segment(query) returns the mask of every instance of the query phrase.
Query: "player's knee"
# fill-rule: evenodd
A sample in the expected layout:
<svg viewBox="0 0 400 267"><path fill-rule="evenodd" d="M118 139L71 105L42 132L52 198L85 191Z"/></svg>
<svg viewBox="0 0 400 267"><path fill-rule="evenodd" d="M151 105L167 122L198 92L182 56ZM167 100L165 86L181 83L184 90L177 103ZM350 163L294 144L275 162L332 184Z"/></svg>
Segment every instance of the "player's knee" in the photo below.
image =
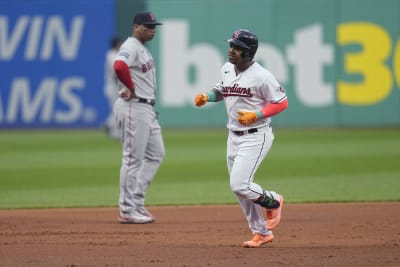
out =
<svg viewBox="0 0 400 267"><path fill-rule="evenodd" d="M230 185L232 192L239 196L246 196L248 191L249 191L249 187L248 184L244 183L231 183Z"/></svg>
<svg viewBox="0 0 400 267"><path fill-rule="evenodd" d="M159 151L155 154L150 157L148 157L148 159L154 162L161 163L165 157L165 150L161 150Z"/></svg>
<svg viewBox="0 0 400 267"><path fill-rule="evenodd" d="M160 151L159 152L158 157L157 157L160 163L161 162L162 162L165 157L165 149L164 149Z"/></svg>

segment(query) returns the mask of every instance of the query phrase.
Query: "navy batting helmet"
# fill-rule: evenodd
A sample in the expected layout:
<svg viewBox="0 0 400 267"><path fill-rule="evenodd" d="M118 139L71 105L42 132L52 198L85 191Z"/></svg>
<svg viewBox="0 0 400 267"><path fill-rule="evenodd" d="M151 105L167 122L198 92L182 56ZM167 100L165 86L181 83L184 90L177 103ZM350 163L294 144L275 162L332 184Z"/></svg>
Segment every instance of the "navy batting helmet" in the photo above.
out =
<svg viewBox="0 0 400 267"><path fill-rule="evenodd" d="M232 34L232 38L231 38L227 40L228 42L237 46L241 48L244 52L243 56L244 58L253 59L254 56L258 48L258 39L257 35L247 30L243 29L239 29Z"/></svg>

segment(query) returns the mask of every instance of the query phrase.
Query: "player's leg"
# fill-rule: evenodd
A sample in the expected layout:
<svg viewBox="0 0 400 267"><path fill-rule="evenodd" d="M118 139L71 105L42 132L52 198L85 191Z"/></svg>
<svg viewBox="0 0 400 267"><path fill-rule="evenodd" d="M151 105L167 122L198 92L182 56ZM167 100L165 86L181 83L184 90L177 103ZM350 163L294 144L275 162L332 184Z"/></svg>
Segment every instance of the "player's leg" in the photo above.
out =
<svg viewBox="0 0 400 267"><path fill-rule="evenodd" d="M276 192L270 191L264 191L262 187L254 182L254 175L260 164L267 154L272 144L274 137L272 131L266 131L266 132L254 135L250 135L238 137L234 137L236 148L229 151L232 153L234 150L235 154L231 154L228 158L229 165L231 165L230 170L230 175L231 189L238 197L250 200L250 205L246 205L242 206L244 213L249 214L248 218L250 227L252 230L257 228L257 222L259 219L257 213L252 212L250 206L258 206L258 210L260 210L259 205L268 209L275 208L281 203L279 201L280 197ZM270 227L267 229L274 229Z"/></svg>
<svg viewBox="0 0 400 267"><path fill-rule="evenodd" d="M120 170L120 184L119 207L121 213L127 212L125 213L131 212L134 208L133 197L128 197L132 194L131 190L136 182L131 179L128 179L129 175L128 176L129 165L130 163L128 158L130 145L129 144L129 138L132 134L127 126L131 123L130 121L131 119L129 113L130 108L131 110L130 103L126 102L119 98L114 104L113 109L113 115L121 130L122 158Z"/></svg>
<svg viewBox="0 0 400 267"><path fill-rule="evenodd" d="M254 182L254 175L273 144L274 136L272 131L269 127L266 131L255 134L237 137L236 136L237 144L236 153L233 161L230 175L231 179L231 188L237 195L254 201L261 206L268 209L276 209L279 205L280 195L273 191L265 191L261 186Z"/></svg>
<svg viewBox="0 0 400 267"><path fill-rule="evenodd" d="M228 136L227 142L227 146L226 159L228 172L229 176L231 175L231 171L235 160L235 157L237 153L237 147L234 134L230 132Z"/></svg>
<svg viewBox="0 0 400 267"><path fill-rule="evenodd" d="M262 246L273 241L274 237L272 231L268 230L266 227L265 221L263 216L262 211L260 206L255 204L252 200L247 199L238 197L239 202L249 225L249 227L253 235L251 239L242 243L242 246L248 248L254 248Z"/></svg>
<svg viewBox="0 0 400 267"><path fill-rule="evenodd" d="M243 154L243 147L251 147L253 151L257 147L262 147L262 145L251 142L245 138L236 136L231 133L228 138L227 151L227 160L228 170L230 177L231 188L236 195L237 198L250 229L254 235L252 240L246 241L241 245L245 247L258 247L273 240L272 232L265 228L266 222L260 206L254 203L254 199L258 197L263 191L259 185L255 184L252 185L252 190L259 194L251 193L249 189L255 171L259 165L257 158L261 156L260 160L263 158L264 150L269 148L257 149L257 157L252 156L244 156L248 153Z"/></svg>
<svg viewBox="0 0 400 267"><path fill-rule="evenodd" d="M160 126L157 120L151 117L152 125L148 137L147 144L143 161L142 165L137 182L134 193L135 204L140 211L144 207L145 201L145 195L150 185L153 180L160 165L165 156L165 149Z"/></svg>
<svg viewBox="0 0 400 267"><path fill-rule="evenodd" d="M230 175L230 182L232 191L240 197L249 199L254 201L264 194L264 191L260 185L254 183L254 176L258 168L270 149L273 141L273 136L268 131L254 134L236 137L233 138L236 140L236 153L234 157Z"/></svg>
<svg viewBox="0 0 400 267"><path fill-rule="evenodd" d="M141 167L145 149L146 146L144 141L146 141L147 137L147 132L149 132L149 128L141 124L138 112L137 104L120 100L116 101L121 103L122 107L117 114L117 120L121 126L123 132L121 142L123 147L122 156L122 163L120 173L120 210L124 213L133 213L135 208L134 197L134 190L137 183L139 171ZM145 140L141 138L146 138Z"/></svg>
<svg viewBox="0 0 400 267"><path fill-rule="evenodd" d="M265 228L266 221L263 215L264 214L261 207L260 206L255 204L254 201L236 196L243 212L245 217L249 224L249 227L253 234L270 235L272 232Z"/></svg>
<svg viewBox="0 0 400 267"><path fill-rule="evenodd" d="M247 157L243 153L243 146L247 147L250 143L242 136L236 136L232 133L229 134L227 145L227 160L228 170L230 178L231 188L235 194L252 233L258 237L261 235L261 241L259 240L257 245L251 240L243 243L244 247L252 246L258 246L273 240L272 232L265 228L266 223L260 206L255 204L252 198L256 198L258 195L251 196L250 198L243 194L242 189L238 189L242 186L249 188L250 186L250 182L253 178L248 178L254 174L252 174L254 170L250 167L250 163L254 166L258 167L257 160L253 158L253 163L247 161ZM261 194L262 188L257 185L259 188L252 188ZM251 147L261 147L260 144L251 144ZM263 154L262 149L257 152Z"/></svg>
<svg viewBox="0 0 400 267"><path fill-rule="evenodd" d="M263 190L262 194L253 202L266 209L267 225L267 229L271 230L278 226L280 222L283 203L284 200L283 197L274 191ZM264 134L266 134L267 139L272 139L271 146L274 136L271 128L268 128L268 131ZM256 183L251 183L249 188L261 188Z"/></svg>

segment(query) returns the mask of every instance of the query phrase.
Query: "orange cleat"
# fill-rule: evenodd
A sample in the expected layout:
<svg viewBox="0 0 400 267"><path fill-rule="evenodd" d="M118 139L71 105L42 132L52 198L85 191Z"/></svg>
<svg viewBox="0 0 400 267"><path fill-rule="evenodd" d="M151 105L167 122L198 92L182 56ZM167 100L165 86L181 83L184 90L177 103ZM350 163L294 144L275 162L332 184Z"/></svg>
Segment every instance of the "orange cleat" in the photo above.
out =
<svg viewBox="0 0 400 267"><path fill-rule="evenodd" d="M267 209L266 215L267 219L266 229L271 230L275 228L279 225L281 218L281 213L283 205L284 199L280 194L280 201L279 199L280 204L278 208L276 209Z"/></svg>
<svg viewBox="0 0 400 267"><path fill-rule="evenodd" d="M274 237L273 234L268 235L266 236L259 234L255 234L252 239L252 240L244 242L243 242L242 246L246 248L256 248L260 247L265 244L268 243L272 242Z"/></svg>

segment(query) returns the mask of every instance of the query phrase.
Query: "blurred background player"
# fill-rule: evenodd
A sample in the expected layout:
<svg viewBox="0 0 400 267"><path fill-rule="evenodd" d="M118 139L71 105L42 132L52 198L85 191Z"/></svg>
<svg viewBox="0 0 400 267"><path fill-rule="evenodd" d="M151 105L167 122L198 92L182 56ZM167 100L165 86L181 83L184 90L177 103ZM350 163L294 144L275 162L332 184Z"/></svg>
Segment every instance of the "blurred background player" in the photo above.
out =
<svg viewBox="0 0 400 267"><path fill-rule="evenodd" d="M224 100L228 117L227 127L229 131L227 146L227 162L231 189L236 195L253 235L252 239L243 243L242 247L259 247L272 241L274 237L271 230L275 228L280 222L283 203L283 197L276 192L264 190L260 185L254 182L254 175L271 148L274 137L271 126L271 117L285 110L288 106L288 100L285 92L273 75L267 70L253 60L255 54L258 48L258 36L247 30L241 29L234 32L231 38L227 40L229 44L228 53L228 61L221 68L219 81L213 89L207 93L199 93L195 99L195 106L201 106L209 102L216 102ZM266 221L262 212L262 207L266 209Z"/></svg>
<svg viewBox="0 0 400 267"><path fill-rule="evenodd" d="M104 126L108 137L112 139L120 139L121 133L113 115L113 106L115 102L119 97L118 93L117 78L114 71L114 61L117 55L122 42L121 38L118 36L114 36L110 42L110 47L106 54L104 70L104 93L108 101L109 105L109 114L105 122Z"/></svg>
<svg viewBox="0 0 400 267"><path fill-rule="evenodd" d="M156 87L156 70L152 55L144 44L153 39L156 32L156 26L161 24L156 19L153 13L143 12L135 15L133 23L133 32L131 37L127 38L121 47L114 63L114 69L120 85L119 97L114 105L114 114L117 122L122 132L121 138L122 148L122 165L120 171L120 192L119 205L120 213L119 222L124 223L149 223L155 220L154 216L145 208L145 195L165 155L165 149L161 130L155 109Z"/></svg>

